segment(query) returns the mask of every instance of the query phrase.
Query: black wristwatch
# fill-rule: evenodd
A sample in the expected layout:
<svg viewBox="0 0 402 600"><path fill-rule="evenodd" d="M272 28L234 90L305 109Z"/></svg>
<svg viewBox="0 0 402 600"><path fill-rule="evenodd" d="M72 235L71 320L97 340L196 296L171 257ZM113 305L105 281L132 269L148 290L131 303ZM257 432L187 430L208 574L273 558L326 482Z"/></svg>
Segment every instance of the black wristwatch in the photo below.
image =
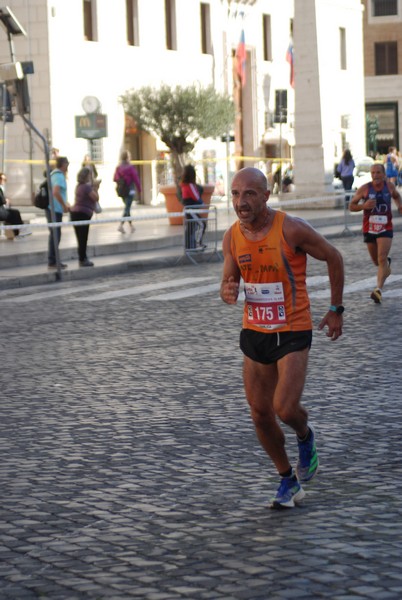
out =
<svg viewBox="0 0 402 600"><path fill-rule="evenodd" d="M334 312L339 315L343 314L343 313L345 309L343 305L337 305L339 306L333 305L332 304L329 308L330 311Z"/></svg>

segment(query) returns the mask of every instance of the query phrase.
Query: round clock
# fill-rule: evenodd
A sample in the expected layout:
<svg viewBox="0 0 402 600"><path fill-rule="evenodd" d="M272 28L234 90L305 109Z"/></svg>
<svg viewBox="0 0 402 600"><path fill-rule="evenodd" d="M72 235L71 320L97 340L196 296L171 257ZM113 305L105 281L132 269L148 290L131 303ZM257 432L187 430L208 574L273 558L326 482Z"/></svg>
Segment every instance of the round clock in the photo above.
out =
<svg viewBox="0 0 402 600"><path fill-rule="evenodd" d="M94 113L98 111L100 107L100 103L99 99L94 96L86 96L82 101L82 106L83 110L87 113Z"/></svg>

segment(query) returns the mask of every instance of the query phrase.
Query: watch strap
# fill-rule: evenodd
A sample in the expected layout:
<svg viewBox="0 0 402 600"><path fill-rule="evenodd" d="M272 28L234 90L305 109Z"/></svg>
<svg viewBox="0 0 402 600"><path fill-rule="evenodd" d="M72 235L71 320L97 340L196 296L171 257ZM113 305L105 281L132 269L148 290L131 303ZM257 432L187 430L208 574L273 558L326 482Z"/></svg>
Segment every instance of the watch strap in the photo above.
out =
<svg viewBox="0 0 402 600"><path fill-rule="evenodd" d="M337 305L332 305L329 307L329 311L334 312L339 315L342 315L344 311L344 306L342 305L335 306Z"/></svg>

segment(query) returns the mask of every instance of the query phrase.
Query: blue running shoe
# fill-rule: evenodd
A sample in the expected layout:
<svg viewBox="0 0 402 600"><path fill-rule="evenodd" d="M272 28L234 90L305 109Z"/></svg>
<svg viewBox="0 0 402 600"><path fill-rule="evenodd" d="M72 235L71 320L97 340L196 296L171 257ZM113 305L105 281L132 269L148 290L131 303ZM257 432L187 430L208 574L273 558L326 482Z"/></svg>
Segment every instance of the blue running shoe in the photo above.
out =
<svg viewBox="0 0 402 600"><path fill-rule="evenodd" d="M314 429L309 424L309 428L311 432L310 438L305 443L298 440L299 454L299 459L296 468L296 476L300 482L308 482L316 475L319 464L318 454L316 449Z"/></svg>
<svg viewBox="0 0 402 600"><path fill-rule="evenodd" d="M278 489L276 495L272 500L271 509L294 508L296 503L304 499L305 493L295 475L291 475L293 476L282 478Z"/></svg>

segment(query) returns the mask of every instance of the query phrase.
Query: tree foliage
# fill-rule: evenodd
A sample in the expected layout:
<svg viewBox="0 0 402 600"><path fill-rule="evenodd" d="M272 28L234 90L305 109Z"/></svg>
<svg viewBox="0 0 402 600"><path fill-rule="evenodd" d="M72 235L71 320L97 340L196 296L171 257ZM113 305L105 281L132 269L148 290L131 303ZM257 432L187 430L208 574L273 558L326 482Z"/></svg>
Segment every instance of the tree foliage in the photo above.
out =
<svg viewBox="0 0 402 600"><path fill-rule="evenodd" d="M184 166L187 154L192 151L199 138L217 137L227 133L233 126L235 113L233 101L227 96L217 93L213 87L201 88L195 85L184 87L180 86L172 87L164 84L157 88L146 86L136 90L127 91L120 99L126 113L132 117L140 129L161 139L172 152L176 174L179 168Z"/></svg>

